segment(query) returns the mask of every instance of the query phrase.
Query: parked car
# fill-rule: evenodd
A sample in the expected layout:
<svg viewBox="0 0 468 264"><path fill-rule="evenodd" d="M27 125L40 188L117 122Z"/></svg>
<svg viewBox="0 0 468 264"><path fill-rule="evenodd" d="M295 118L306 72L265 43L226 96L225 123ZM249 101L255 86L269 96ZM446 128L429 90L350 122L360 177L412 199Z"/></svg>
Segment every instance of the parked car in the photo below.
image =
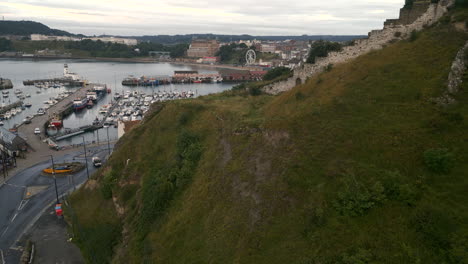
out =
<svg viewBox="0 0 468 264"><path fill-rule="evenodd" d="M35 128L34 130L34 134L38 135L38 134L42 133L41 132L39 128Z"/></svg>

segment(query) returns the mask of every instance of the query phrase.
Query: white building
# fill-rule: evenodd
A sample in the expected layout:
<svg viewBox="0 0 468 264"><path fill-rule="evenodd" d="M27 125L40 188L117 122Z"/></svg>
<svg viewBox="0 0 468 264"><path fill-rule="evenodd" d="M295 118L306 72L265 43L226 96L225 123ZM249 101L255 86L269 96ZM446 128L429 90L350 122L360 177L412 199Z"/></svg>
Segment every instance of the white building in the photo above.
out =
<svg viewBox="0 0 468 264"><path fill-rule="evenodd" d="M31 36L30 36L32 41L55 41L53 40L60 41L79 41L82 39L73 37L65 36L50 36L38 34L31 34Z"/></svg>
<svg viewBox="0 0 468 264"><path fill-rule="evenodd" d="M65 36L52 36L37 34L31 34L31 40L34 41L80 41L85 39L89 39L94 41L98 41L99 40L103 42L108 42L122 44L130 46L137 45L137 40L135 39L124 38L110 37L100 37L84 38L80 38Z"/></svg>
<svg viewBox="0 0 468 264"><path fill-rule="evenodd" d="M99 40L103 42L108 42L127 45L131 46L136 45L137 45L137 40L135 39L124 38L110 37L94 37L92 38L83 38L85 39L89 39L94 41L98 41Z"/></svg>

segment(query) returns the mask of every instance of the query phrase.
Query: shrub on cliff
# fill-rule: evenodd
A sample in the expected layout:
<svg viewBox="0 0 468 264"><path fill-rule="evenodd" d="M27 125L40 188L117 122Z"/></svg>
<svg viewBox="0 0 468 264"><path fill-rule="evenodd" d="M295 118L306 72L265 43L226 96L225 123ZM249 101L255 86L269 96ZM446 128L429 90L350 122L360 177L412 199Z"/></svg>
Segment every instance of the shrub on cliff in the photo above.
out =
<svg viewBox="0 0 468 264"><path fill-rule="evenodd" d="M435 173L442 174L446 174L450 172L453 166L454 162L454 155L448 149L442 148L436 149L430 149L424 152L424 162L427 168L431 171Z"/></svg>
<svg viewBox="0 0 468 264"><path fill-rule="evenodd" d="M285 75L289 75L292 73L291 69L290 69L286 67L276 67L276 68L269 70L265 75L263 79L266 80L272 80L278 77Z"/></svg>
<svg viewBox="0 0 468 264"><path fill-rule="evenodd" d="M317 57L327 57L329 52L337 51L341 51L343 46L343 45L337 42L333 42L321 40L320 40L313 43L307 61L307 63L315 63Z"/></svg>

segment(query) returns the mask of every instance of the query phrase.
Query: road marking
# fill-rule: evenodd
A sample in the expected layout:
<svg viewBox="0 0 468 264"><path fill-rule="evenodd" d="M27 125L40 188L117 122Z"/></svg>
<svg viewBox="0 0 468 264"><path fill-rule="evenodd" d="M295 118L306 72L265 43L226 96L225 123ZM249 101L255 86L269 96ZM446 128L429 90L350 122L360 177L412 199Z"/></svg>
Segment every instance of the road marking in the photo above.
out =
<svg viewBox="0 0 468 264"><path fill-rule="evenodd" d="M28 200L22 200L17 210L19 211L23 209L25 205L30 201Z"/></svg>
<svg viewBox="0 0 468 264"><path fill-rule="evenodd" d="M14 221L18 214L17 212L13 217L11 221L12 223Z"/></svg>
<svg viewBox="0 0 468 264"><path fill-rule="evenodd" d="M27 186L23 186L17 185L6 183L6 185L8 185L12 187L19 188L27 188Z"/></svg>
<svg viewBox="0 0 468 264"><path fill-rule="evenodd" d="M6 263L4 257L3 250L0 250L1 260L2 260L2 264L5 264Z"/></svg>
<svg viewBox="0 0 468 264"><path fill-rule="evenodd" d="M3 236L7 231L9 227L10 226L7 226L0 237L0 238L3 237Z"/></svg>

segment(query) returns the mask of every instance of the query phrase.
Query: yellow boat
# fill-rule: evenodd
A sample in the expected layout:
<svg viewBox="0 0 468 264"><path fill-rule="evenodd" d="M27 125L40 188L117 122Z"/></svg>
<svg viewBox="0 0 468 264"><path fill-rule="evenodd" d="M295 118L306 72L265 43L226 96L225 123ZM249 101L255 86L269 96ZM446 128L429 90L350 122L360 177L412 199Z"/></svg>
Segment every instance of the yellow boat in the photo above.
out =
<svg viewBox="0 0 468 264"><path fill-rule="evenodd" d="M68 169L55 169L55 174L59 174L68 173L72 172L72 170ZM47 168L42 171L45 173L52 174L53 172L52 168Z"/></svg>

